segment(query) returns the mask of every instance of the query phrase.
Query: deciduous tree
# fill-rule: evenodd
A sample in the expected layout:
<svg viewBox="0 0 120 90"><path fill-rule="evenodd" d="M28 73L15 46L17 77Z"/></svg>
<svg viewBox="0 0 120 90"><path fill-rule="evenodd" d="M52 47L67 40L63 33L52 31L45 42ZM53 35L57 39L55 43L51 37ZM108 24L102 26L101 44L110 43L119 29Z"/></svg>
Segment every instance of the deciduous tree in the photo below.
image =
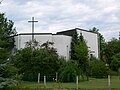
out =
<svg viewBox="0 0 120 90"><path fill-rule="evenodd" d="M50 43L51 42L48 42L44 45L48 47L47 48L45 47L41 48L37 48L33 49L32 47L27 47L22 49L18 51L14 57L13 62L15 66L19 69L19 73L21 73L22 74L23 72L25 77L27 74L27 77L23 79L26 80L31 80L33 77L34 79L32 80L36 80L35 79L34 77L36 77L38 73L41 73L42 76L47 75L45 76L50 76L55 74L59 68L60 66L60 64L58 54L57 54L55 49L51 47L48 46L50 45L45 45ZM52 80L52 77L48 78L51 80ZM28 77L29 75L30 77L30 78Z"/></svg>

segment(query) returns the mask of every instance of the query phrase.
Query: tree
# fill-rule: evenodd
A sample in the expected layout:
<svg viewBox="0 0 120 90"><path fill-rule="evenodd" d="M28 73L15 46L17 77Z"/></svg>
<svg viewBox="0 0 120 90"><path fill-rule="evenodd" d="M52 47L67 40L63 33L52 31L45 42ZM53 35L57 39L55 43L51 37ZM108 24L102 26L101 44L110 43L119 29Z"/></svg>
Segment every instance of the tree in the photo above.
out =
<svg viewBox="0 0 120 90"><path fill-rule="evenodd" d="M37 74L40 73L41 73L42 76L46 75L47 76L52 76L56 73L60 66L60 64L58 54L57 54L55 49L51 47L48 46L50 45L46 45L49 47L37 48L33 49L32 47L27 47L18 51L14 57L13 62L15 66L19 69L19 73L22 74L24 73L24 80L36 80L37 78ZM52 77L50 77L49 80L52 80ZM49 44L51 42L47 43L49 42L46 43Z"/></svg>
<svg viewBox="0 0 120 90"><path fill-rule="evenodd" d="M112 57L120 52L120 40L114 38L112 39L110 40L112 41L107 42L105 50L106 58L108 64L110 64L112 60Z"/></svg>
<svg viewBox="0 0 120 90"><path fill-rule="evenodd" d="M107 78L107 77L110 72L109 68L105 65L107 64L101 60L96 60L98 59L94 60L96 59L90 61L90 70L91 72L90 73L92 77L97 78Z"/></svg>
<svg viewBox="0 0 120 90"><path fill-rule="evenodd" d="M6 49L1 48L0 51L0 64L4 64L8 58L8 53Z"/></svg>
<svg viewBox="0 0 120 90"><path fill-rule="evenodd" d="M10 79L16 72L15 73L11 72L14 71L11 67L7 62L8 58L10 58L12 51L12 50L14 46L14 37L13 37L16 33L15 28L13 28L13 24L14 24L11 20L7 20L7 19L3 13L0 13L0 88L4 88L8 86L9 84L14 82L14 80Z"/></svg>
<svg viewBox="0 0 120 90"><path fill-rule="evenodd" d="M100 30L95 27L94 27L88 31L91 31L89 32L97 33L98 34L98 38L100 51L100 59L102 60L106 59L105 50L106 44L105 40L103 36L99 31Z"/></svg>
<svg viewBox="0 0 120 90"><path fill-rule="evenodd" d="M82 37L82 33L80 33L80 36L77 44L75 44L75 53L76 61L77 61L79 66L83 71L86 75L87 77L87 81L88 79L88 75L89 71L88 67L89 69L88 56L88 48L85 41L83 35Z"/></svg>
<svg viewBox="0 0 120 90"><path fill-rule="evenodd" d="M113 70L118 72L118 71L120 67L120 52L112 56L112 60L110 65L112 69Z"/></svg>
<svg viewBox="0 0 120 90"><path fill-rule="evenodd" d="M75 53L75 45L78 44L78 35L76 30L72 37L71 48L71 58L72 60L76 60Z"/></svg>
<svg viewBox="0 0 120 90"><path fill-rule="evenodd" d="M80 71L78 67L77 68L77 63L74 61L71 60L67 62L65 66L59 69L59 80L63 82L71 82L75 81L77 75L80 75Z"/></svg>
<svg viewBox="0 0 120 90"><path fill-rule="evenodd" d="M34 41L31 40L27 42L26 43L25 47L29 47L33 48L33 49L41 47L39 46L39 42L36 41L36 39L32 40Z"/></svg>
<svg viewBox="0 0 120 90"><path fill-rule="evenodd" d="M6 19L4 13L1 13L0 15L0 50L1 48L2 50L1 52L1 50L0 51L1 54L2 52L3 51L6 52L2 54L4 54L3 57L6 56L6 58L5 57L4 60L8 60L6 59L7 58L9 58L12 52L12 50L14 47L14 37L13 37L16 33L15 27L14 29L13 27L14 23L10 20L7 20L7 17ZM0 60L2 58L1 56Z"/></svg>

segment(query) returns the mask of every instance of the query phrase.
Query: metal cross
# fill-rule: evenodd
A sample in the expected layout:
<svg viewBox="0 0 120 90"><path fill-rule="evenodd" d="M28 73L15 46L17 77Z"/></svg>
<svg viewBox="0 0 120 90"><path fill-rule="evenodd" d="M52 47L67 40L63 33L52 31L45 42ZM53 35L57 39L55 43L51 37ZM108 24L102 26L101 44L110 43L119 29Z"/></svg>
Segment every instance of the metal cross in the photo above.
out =
<svg viewBox="0 0 120 90"><path fill-rule="evenodd" d="M39 22L37 21L35 21L34 18L33 16L31 21L27 21L31 23L32 23L32 43L34 40L34 26L35 22Z"/></svg>

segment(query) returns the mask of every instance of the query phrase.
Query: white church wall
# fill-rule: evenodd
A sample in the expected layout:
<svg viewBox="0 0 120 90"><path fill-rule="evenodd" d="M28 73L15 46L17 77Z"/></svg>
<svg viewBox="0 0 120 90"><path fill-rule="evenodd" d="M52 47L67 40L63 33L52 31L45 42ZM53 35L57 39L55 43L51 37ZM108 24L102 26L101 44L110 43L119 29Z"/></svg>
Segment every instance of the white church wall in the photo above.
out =
<svg viewBox="0 0 120 90"><path fill-rule="evenodd" d="M59 56L65 57L66 61L67 60L70 58L69 54L70 50L71 38L70 36L60 35L44 34L46 35L34 35L34 38L37 39L35 40L39 42L39 45L41 45L46 42L49 41L50 42L54 42L54 43L53 47L58 51L56 52L60 55ZM19 34L21 35L15 36L15 44L17 49L20 49L25 47L26 42L30 41L31 39L32 41L32 35L23 35Z"/></svg>
<svg viewBox="0 0 120 90"><path fill-rule="evenodd" d="M19 36L18 40L19 44L18 42L18 49L26 47L25 46L27 41L28 43L31 39L32 41L32 35L19 35L18 38ZM52 35L34 35L34 37L36 40L37 41L38 41L40 45L46 42L46 41L50 41L51 43L52 39Z"/></svg>
<svg viewBox="0 0 120 90"><path fill-rule="evenodd" d="M81 30L77 30L78 34L80 35L81 32L87 44L88 48L88 50L91 52L88 54L91 54L97 58L98 58L98 52L99 54L98 47L98 39L97 34L94 33Z"/></svg>
<svg viewBox="0 0 120 90"><path fill-rule="evenodd" d="M37 42L39 42L39 45L43 45L41 44L48 42L46 41L52 42L52 34L48 34L44 35L36 35L34 36Z"/></svg>
<svg viewBox="0 0 120 90"><path fill-rule="evenodd" d="M69 60L70 58L71 45L71 41L72 37L71 36L61 35L54 34L48 33L48 34L46 33L44 34L35 34L34 37L39 43L39 45L41 45L46 42L48 41L50 42L54 42L54 43L53 47L56 48L57 52L59 55L59 56L63 56L63 57L67 59L65 60ZM100 58L98 57L99 53L98 44L98 39L97 34L89 32L82 30L77 30L78 34L82 33L82 36L83 34L85 40L86 40L87 45L90 52L90 54L91 54L97 58ZM20 34L17 36L15 36L15 44L17 49L24 48L26 43L27 42L31 40L32 40L32 35L28 34Z"/></svg>
<svg viewBox="0 0 120 90"><path fill-rule="evenodd" d="M21 48L24 48L26 44L26 42L30 41L32 37L29 35L20 35L19 38L19 46L20 44L19 49Z"/></svg>
<svg viewBox="0 0 120 90"><path fill-rule="evenodd" d="M53 35L54 48L56 48L57 52L60 56L64 56L65 59L68 60L70 59L70 53L69 53L71 50L71 37L70 36L60 35Z"/></svg>
<svg viewBox="0 0 120 90"><path fill-rule="evenodd" d="M18 36L15 36L15 48L19 49L18 48L18 42L19 44L18 40Z"/></svg>

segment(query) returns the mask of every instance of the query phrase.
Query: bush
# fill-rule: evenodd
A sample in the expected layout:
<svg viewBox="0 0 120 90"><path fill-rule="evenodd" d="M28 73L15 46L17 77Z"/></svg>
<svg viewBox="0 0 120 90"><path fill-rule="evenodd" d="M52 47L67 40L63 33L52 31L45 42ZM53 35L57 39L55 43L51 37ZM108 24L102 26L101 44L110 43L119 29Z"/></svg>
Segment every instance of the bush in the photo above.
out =
<svg viewBox="0 0 120 90"><path fill-rule="evenodd" d="M60 63L59 58L56 52L52 50L55 50L52 48L47 48L49 49L43 48L31 50L33 49L30 47L29 47L19 50L13 58L13 63L17 68L19 70L19 74L23 74L23 75L22 79L24 80L31 81L35 81L37 80L37 76L39 72L43 77L45 75L47 77L54 75L58 70L60 67L60 65L61 61ZM48 80L52 80L53 77L49 77L51 78L48 78Z"/></svg>
<svg viewBox="0 0 120 90"><path fill-rule="evenodd" d="M6 64L1 64L0 67L0 76L4 78L10 78L16 75L17 71L17 70L14 66Z"/></svg>
<svg viewBox="0 0 120 90"><path fill-rule="evenodd" d="M76 63L73 61L68 61L66 66L65 66L61 68L60 67L59 74L59 80L63 82L72 82L76 80L76 76L79 74L79 70Z"/></svg>
<svg viewBox="0 0 120 90"><path fill-rule="evenodd" d="M9 85L14 83L15 85L16 81L17 80L10 79L13 78L14 75L16 75L17 69L13 66L6 64L0 64L0 89L5 88Z"/></svg>
<svg viewBox="0 0 120 90"><path fill-rule="evenodd" d="M22 80L25 81L37 81L38 79L38 73L24 73L22 76ZM53 77L55 80L56 73L51 74L51 73L47 75L45 75L42 73L40 73L40 81L44 81L44 76L46 76L46 80L49 81L53 81Z"/></svg>
<svg viewBox="0 0 120 90"><path fill-rule="evenodd" d="M120 64L120 53L118 53L112 56L112 60L110 65L113 71L115 71L119 72Z"/></svg>
<svg viewBox="0 0 120 90"><path fill-rule="evenodd" d="M99 78L106 78L110 71L109 69L103 61L99 60L94 60L90 62L90 70L91 68L90 72L92 77Z"/></svg>
<svg viewBox="0 0 120 90"><path fill-rule="evenodd" d="M5 88L11 84L16 84L17 81L12 79L6 78L4 78L0 77L0 89Z"/></svg>

